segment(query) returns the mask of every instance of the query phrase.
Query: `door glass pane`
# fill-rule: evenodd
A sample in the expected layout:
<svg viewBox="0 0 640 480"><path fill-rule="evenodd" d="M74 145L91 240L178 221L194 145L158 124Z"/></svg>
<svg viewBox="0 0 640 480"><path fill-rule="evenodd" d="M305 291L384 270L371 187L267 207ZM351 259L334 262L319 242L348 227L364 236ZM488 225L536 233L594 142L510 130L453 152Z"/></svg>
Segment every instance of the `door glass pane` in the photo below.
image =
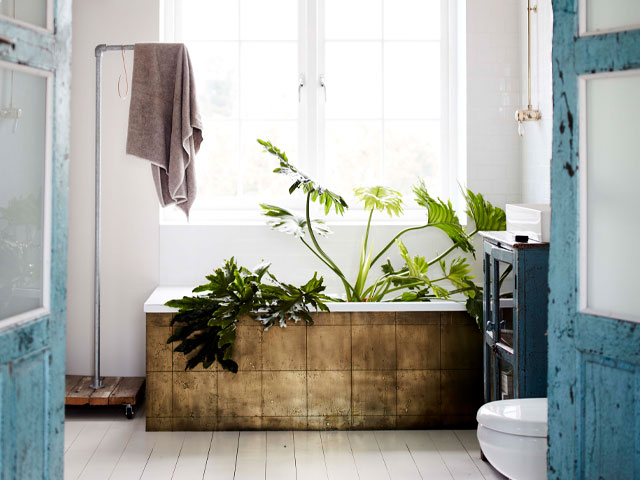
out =
<svg viewBox="0 0 640 480"><path fill-rule="evenodd" d="M589 32L595 32L601 30L623 30L627 27L634 26L640 29L640 2L637 0L586 0L586 30Z"/></svg>
<svg viewBox="0 0 640 480"><path fill-rule="evenodd" d="M43 306L43 280L47 275L43 256L45 247L44 217L46 158L46 130L47 78L12 69L5 63L0 63L0 172L0 285L0 320Z"/></svg>
<svg viewBox="0 0 640 480"><path fill-rule="evenodd" d="M581 127L581 135L586 134L586 178L581 195L586 195L586 210L581 216L587 225L582 225L583 245L583 261L586 260L586 283L584 277L582 295L586 295L586 306L589 310L618 318L640 321L640 297L637 293L636 282L636 271L640 261L640 249L636 248L635 242L640 236L638 181L640 177L640 118L637 113L640 109L640 70L629 74L593 77L586 81L586 132Z"/></svg>
<svg viewBox="0 0 640 480"><path fill-rule="evenodd" d="M40 27L47 28L47 19L49 0L0 0L0 16L6 17Z"/></svg>

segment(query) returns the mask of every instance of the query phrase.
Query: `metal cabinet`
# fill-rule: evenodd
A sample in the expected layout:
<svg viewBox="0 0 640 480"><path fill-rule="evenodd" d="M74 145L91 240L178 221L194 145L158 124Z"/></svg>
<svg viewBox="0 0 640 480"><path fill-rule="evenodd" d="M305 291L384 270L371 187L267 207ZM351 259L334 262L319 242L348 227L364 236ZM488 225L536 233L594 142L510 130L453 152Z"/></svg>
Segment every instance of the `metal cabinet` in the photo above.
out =
<svg viewBox="0 0 640 480"><path fill-rule="evenodd" d="M545 397L547 385L547 317L549 244L531 241L524 243L513 241L513 235L506 232L481 232L483 239L484 292L483 351L484 373L484 397L486 402L509 398Z"/></svg>

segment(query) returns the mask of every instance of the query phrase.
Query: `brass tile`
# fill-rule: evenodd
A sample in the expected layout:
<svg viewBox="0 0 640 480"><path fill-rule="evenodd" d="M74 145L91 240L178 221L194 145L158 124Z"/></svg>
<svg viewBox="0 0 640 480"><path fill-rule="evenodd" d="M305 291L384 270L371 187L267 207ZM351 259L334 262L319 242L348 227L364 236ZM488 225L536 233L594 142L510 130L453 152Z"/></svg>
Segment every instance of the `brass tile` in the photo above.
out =
<svg viewBox="0 0 640 480"><path fill-rule="evenodd" d="M310 416L345 416L350 414L351 392L351 372L337 371L314 371L308 373L308 412Z"/></svg>
<svg viewBox="0 0 640 480"><path fill-rule="evenodd" d="M482 334L475 324L471 325L447 324L441 325L441 369L467 369L482 368Z"/></svg>
<svg viewBox="0 0 640 480"><path fill-rule="evenodd" d="M306 391L306 373L303 371L264 371L262 382L263 414L265 416L283 417L290 416L306 416L307 412Z"/></svg>
<svg viewBox="0 0 640 480"><path fill-rule="evenodd" d="M145 420L146 424L145 425L145 429L147 432L162 431L172 431L172 418L163 418L151 417L147 416Z"/></svg>
<svg viewBox="0 0 640 480"><path fill-rule="evenodd" d="M470 326L472 325L477 327L475 320L465 311L452 311L448 312L441 312L441 323L444 325L463 325Z"/></svg>
<svg viewBox="0 0 640 480"><path fill-rule="evenodd" d="M173 377L173 417L215 417L217 413L217 372L212 371L208 372L174 372Z"/></svg>
<svg viewBox="0 0 640 480"><path fill-rule="evenodd" d="M465 415L453 416L443 415L442 418L442 427L449 429L477 429L478 423L477 423L475 415Z"/></svg>
<svg viewBox="0 0 640 480"><path fill-rule="evenodd" d="M318 326L314 325L306 329L307 335L307 366L308 370L351 370L351 327L347 326Z"/></svg>
<svg viewBox="0 0 640 480"><path fill-rule="evenodd" d="M351 317L352 325L391 325L395 324L395 312L352 312Z"/></svg>
<svg viewBox="0 0 640 480"><path fill-rule="evenodd" d="M396 428L396 415L374 415L354 416L352 417L352 429L357 430L387 430Z"/></svg>
<svg viewBox="0 0 640 480"><path fill-rule="evenodd" d="M258 416L262 415L261 382L262 372L240 371L236 374L221 370L218 374L218 417L241 416Z"/></svg>
<svg viewBox="0 0 640 480"><path fill-rule="evenodd" d="M146 414L150 417L169 417L173 416L172 407L172 372L148 372L146 378Z"/></svg>
<svg viewBox="0 0 640 480"><path fill-rule="evenodd" d="M187 356L183 353L173 351L173 371L185 371L186 363ZM201 362L195 367L188 371L213 371L218 369L218 364L216 360L207 370L203 366ZM171 345L172 350L176 348L179 344L179 342L173 342ZM194 352L190 352L188 356L194 355ZM174 325L173 330L174 334L176 329Z"/></svg>
<svg viewBox="0 0 640 480"><path fill-rule="evenodd" d="M397 411L398 415L440 415L440 370L404 370L398 372Z"/></svg>
<svg viewBox="0 0 640 480"><path fill-rule="evenodd" d="M440 325L441 312L426 312L396 312L396 325Z"/></svg>
<svg viewBox="0 0 640 480"><path fill-rule="evenodd" d="M264 416L262 419L262 429L271 431L280 430L307 430L307 416L288 416L284 417L276 416L277 417L269 416Z"/></svg>
<svg viewBox="0 0 640 480"><path fill-rule="evenodd" d="M217 420L215 416L211 417L172 417L172 431L215 431L217 428Z"/></svg>
<svg viewBox="0 0 640 480"><path fill-rule="evenodd" d="M240 317L237 321L236 325L239 326L260 326L262 325L249 315L245 315Z"/></svg>
<svg viewBox="0 0 640 480"><path fill-rule="evenodd" d="M305 370L306 366L306 328L304 324L288 326L283 328L276 326L271 327L268 331L263 332L262 352L263 366L263 370Z"/></svg>
<svg viewBox="0 0 640 480"><path fill-rule="evenodd" d="M442 415L458 416L463 415L474 416L483 403L483 375L481 370L441 370L441 381Z"/></svg>
<svg viewBox="0 0 640 480"><path fill-rule="evenodd" d="M226 416L217 418L217 430L222 431L254 430L261 430L263 417L259 416Z"/></svg>
<svg viewBox="0 0 640 480"><path fill-rule="evenodd" d="M366 371L352 371L352 413L354 416L385 415L396 415L396 371Z"/></svg>
<svg viewBox="0 0 640 480"><path fill-rule="evenodd" d="M232 358L238 365L238 370L254 370L252 371L262 370L262 342L263 328L260 326L238 326L236 330L236 339L233 347Z"/></svg>
<svg viewBox="0 0 640 480"><path fill-rule="evenodd" d="M158 327L148 326L146 330L146 368L147 372L158 371L166 371L170 372L172 369L172 345L166 343L171 335L172 331L171 327Z"/></svg>
<svg viewBox="0 0 640 480"><path fill-rule="evenodd" d="M171 327L171 321L175 315L174 313L146 313L146 323L147 327Z"/></svg>
<svg viewBox="0 0 640 480"><path fill-rule="evenodd" d="M354 370L392 370L396 369L396 354L395 325L354 325L352 328L352 364Z"/></svg>
<svg viewBox="0 0 640 480"><path fill-rule="evenodd" d="M442 426L440 416L410 415L399 415L397 418L397 429L403 430L406 429L428 429L439 428Z"/></svg>
<svg viewBox="0 0 640 480"><path fill-rule="evenodd" d="M318 312L316 313L312 313L313 323L314 326L351 326L351 313L347 312Z"/></svg>
<svg viewBox="0 0 640 480"><path fill-rule="evenodd" d="M397 357L398 369L440 369L440 325L397 325L396 330Z"/></svg>
<svg viewBox="0 0 640 480"><path fill-rule="evenodd" d="M347 415L343 416L312 416L308 417L308 430L349 430L351 427L351 417Z"/></svg>

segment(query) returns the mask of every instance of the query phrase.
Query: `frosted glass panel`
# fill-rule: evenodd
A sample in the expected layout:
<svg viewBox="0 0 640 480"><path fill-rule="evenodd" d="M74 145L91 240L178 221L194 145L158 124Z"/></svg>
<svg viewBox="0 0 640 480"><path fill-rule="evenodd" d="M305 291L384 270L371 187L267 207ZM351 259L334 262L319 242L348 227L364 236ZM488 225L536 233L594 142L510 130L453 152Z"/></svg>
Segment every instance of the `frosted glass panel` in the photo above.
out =
<svg viewBox="0 0 640 480"><path fill-rule="evenodd" d="M582 250L586 263L586 307L590 310L609 316L640 321L640 296L637 291L637 272L640 265L640 250L637 246L637 241L640 236L640 197L638 193L640 174L640 127L640 71L634 74L592 78L586 81L586 175L586 193L586 214L581 217L586 220L586 249Z"/></svg>
<svg viewBox="0 0 640 480"><path fill-rule="evenodd" d="M0 16L6 17L24 22L28 24L44 28L47 28L48 0L0 0Z"/></svg>
<svg viewBox="0 0 640 480"><path fill-rule="evenodd" d="M0 64L0 173L0 282L0 320L43 306L43 280L46 276L44 260L44 209L45 193L47 80L43 77L19 71L10 70L5 64Z"/></svg>
<svg viewBox="0 0 640 480"><path fill-rule="evenodd" d="M622 30L626 27L635 26L635 28L640 28L640 1L636 0L586 0L586 23L587 31L592 32L603 30Z"/></svg>

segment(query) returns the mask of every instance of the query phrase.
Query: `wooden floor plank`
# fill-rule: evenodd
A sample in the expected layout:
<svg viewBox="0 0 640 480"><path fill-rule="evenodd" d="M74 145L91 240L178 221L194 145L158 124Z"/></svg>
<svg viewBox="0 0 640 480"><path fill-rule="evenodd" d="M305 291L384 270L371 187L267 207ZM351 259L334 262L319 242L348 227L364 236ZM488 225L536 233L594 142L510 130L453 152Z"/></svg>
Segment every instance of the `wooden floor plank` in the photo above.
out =
<svg viewBox="0 0 640 480"><path fill-rule="evenodd" d="M477 431L475 430L456 430L454 432L481 473L486 480L507 480L504 476L495 470L489 463L482 460L480 456L480 447L477 438Z"/></svg>
<svg viewBox="0 0 640 480"><path fill-rule="evenodd" d="M328 480L328 476L324 456L320 432L316 431L294 431L294 440L296 467L298 479L313 480Z"/></svg>
<svg viewBox="0 0 640 480"><path fill-rule="evenodd" d="M227 432L215 431L213 435L205 472L203 480L233 479L236 465L236 459L238 451L239 436L239 432Z"/></svg>
<svg viewBox="0 0 640 480"><path fill-rule="evenodd" d="M96 451L103 438L111 426L111 422L96 422L95 424L89 425L82 429L78 436L64 456L64 480L76 480L80 475L89 461Z"/></svg>
<svg viewBox="0 0 640 480"><path fill-rule="evenodd" d="M84 377L80 375L66 375L65 378L65 395L69 395L68 394Z"/></svg>
<svg viewBox="0 0 640 480"><path fill-rule="evenodd" d="M381 452L373 431L350 431L348 435L351 447L360 479L375 480L389 480L390 476L386 466Z"/></svg>
<svg viewBox="0 0 640 480"><path fill-rule="evenodd" d="M388 471L392 480L420 480L421 476L415 463L403 438L401 431L376 431L375 436L383 456Z"/></svg>
<svg viewBox="0 0 640 480"><path fill-rule="evenodd" d="M121 379L121 377L103 377L103 388L95 390L94 391L89 399L89 405L109 405L109 398L113 392L117 385Z"/></svg>
<svg viewBox="0 0 640 480"><path fill-rule="evenodd" d="M136 405L138 399L142 397L145 380L145 377L122 377L120 381L109 397L109 405L125 405L127 404Z"/></svg>
<svg viewBox="0 0 640 480"><path fill-rule="evenodd" d="M140 480L153 449L159 436L164 434L164 432L148 432L136 429L125 448L110 477L111 480Z"/></svg>
<svg viewBox="0 0 640 480"><path fill-rule="evenodd" d="M346 431L322 431L321 437L327 470L329 480L355 480L359 479L355 462Z"/></svg>
<svg viewBox="0 0 640 480"><path fill-rule="evenodd" d="M265 474L266 480L296 480L296 469L293 432L289 431L267 431L266 472Z"/></svg>
<svg viewBox="0 0 640 480"><path fill-rule="evenodd" d="M64 451L66 452L71 445L73 444L77 437L85 426L86 426L86 422L65 422L64 443Z"/></svg>
<svg viewBox="0 0 640 480"><path fill-rule="evenodd" d="M79 478L81 480L108 480L124 451L134 431L133 424L129 424L124 422L114 422L106 433L95 452L83 470Z"/></svg>
<svg viewBox="0 0 640 480"><path fill-rule="evenodd" d="M256 480L265 478L266 456L266 432L262 431L244 431L240 433L236 463L235 480Z"/></svg>
<svg viewBox="0 0 640 480"><path fill-rule="evenodd" d="M182 447L173 476L173 480L202 480L204 474L208 456L212 440L212 432L187 432Z"/></svg>
<svg viewBox="0 0 640 480"><path fill-rule="evenodd" d="M407 446L414 461L423 479L438 480L452 480L453 478L437 448L433 441L425 431L413 430L415 431L407 431L403 432L402 437Z"/></svg>
<svg viewBox="0 0 640 480"><path fill-rule="evenodd" d="M432 430L426 432L434 443L439 452L452 475L455 479L462 478L473 480L483 480L483 476L476 466L464 447L453 432L449 430Z"/></svg>
<svg viewBox="0 0 640 480"><path fill-rule="evenodd" d="M185 432L161 432L157 440L150 455L141 478L141 480L170 480L174 472L177 462L185 437Z"/></svg>

